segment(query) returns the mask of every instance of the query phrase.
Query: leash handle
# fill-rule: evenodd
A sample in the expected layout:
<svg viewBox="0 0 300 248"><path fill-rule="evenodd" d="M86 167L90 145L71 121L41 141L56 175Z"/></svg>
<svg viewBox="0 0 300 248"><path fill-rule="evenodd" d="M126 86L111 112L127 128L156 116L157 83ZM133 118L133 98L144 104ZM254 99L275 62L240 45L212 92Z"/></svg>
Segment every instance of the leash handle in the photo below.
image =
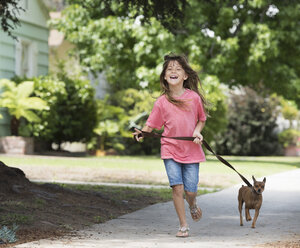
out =
<svg viewBox="0 0 300 248"><path fill-rule="evenodd" d="M252 184L241 174L227 161L223 158L215 153L205 140L202 140L202 143L208 151L209 151L221 162L236 172L240 177L247 185L247 186L252 187ZM171 139L182 140L192 141L196 138L194 137L185 137L187 136L179 137L170 137L164 136L160 134L153 132L150 133L150 132L141 131L141 134L137 135L140 137L146 137L163 138L167 138Z"/></svg>

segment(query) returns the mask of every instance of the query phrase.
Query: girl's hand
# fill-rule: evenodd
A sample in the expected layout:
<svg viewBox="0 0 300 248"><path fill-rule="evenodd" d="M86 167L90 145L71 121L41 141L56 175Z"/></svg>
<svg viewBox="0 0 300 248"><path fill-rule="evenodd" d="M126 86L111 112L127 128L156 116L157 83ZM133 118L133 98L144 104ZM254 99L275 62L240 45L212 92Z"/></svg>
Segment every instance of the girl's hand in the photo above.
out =
<svg viewBox="0 0 300 248"><path fill-rule="evenodd" d="M195 143L201 145L203 140L203 137L201 133L196 131L192 134L194 135L192 136L196 138L192 141Z"/></svg>
<svg viewBox="0 0 300 248"><path fill-rule="evenodd" d="M135 136L134 137L138 142L143 139L142 132L139 130L135 128L135 132L131 134Z"/></svg>

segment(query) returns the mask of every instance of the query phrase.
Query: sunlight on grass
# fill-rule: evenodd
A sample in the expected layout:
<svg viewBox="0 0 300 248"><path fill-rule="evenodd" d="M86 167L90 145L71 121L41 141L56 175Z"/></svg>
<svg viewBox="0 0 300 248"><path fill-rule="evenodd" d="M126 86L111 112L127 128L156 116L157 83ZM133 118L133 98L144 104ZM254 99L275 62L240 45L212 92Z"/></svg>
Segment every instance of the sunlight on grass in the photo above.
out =
<svg viewBox="0 0 300 248"><path fill-rule="evenodd" d="M82 169L91 171L94 175L96 171L103 176L105 171L110 170L110 176L104 181L136 182L141 183L160 184L161 182L152 181L156 174L152 178L147 176L154 173L158 173L165 178L165 171L163 163L159 157L151 156L117 156L95 157L86 157L76 158L72 157L26 156L14 156L2 155L0 158L5 164L22 169L31 168L30 170L36 170L38 169L46 171L50 169L57 168L64 169L68 174L76 172L79 173ZM247 178L251 178L252 175L259 177L270 175L293 169L300 168L300 157L250 157L224 156L236 169ZM239 178L235 172L220 162L213 156L209 155L206 162L200 164L200 175L213 178L220 176L224 177L233 184L239 182ZM127 178L119 178L120 172L124 172L124 177L135 175L130 180ZM97 180L104 180L104 178L98 178Z"/></svg>

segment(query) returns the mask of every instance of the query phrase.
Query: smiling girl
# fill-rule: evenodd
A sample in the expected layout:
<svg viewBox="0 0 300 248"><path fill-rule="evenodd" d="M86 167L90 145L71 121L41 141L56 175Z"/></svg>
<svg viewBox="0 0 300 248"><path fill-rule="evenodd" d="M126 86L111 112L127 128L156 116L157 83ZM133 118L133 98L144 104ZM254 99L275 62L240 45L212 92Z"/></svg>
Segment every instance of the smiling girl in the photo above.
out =
<svg viewBox="0 0 300 248"><path fill-rule="evenodd" d="M198 75L189 65L186 57L175 55L166 55L164 59L163 69L160 76L160 81L162 94L156 101L149 117L142 131L151 132L154 128L159 130L164 127L163 136L190 136L195 137L194 142L161 138L161 158L163 159L170 185L172 188L173 200L176 212L178 216L180 226L176 236L179 237L189 237L189 228L186 219L184 201L184 194L189 205L191 216L194 221L200 220L202 213L201 209L197 206L196 198L199 179L199 163L205 161L205 156L201 146L203 138L201 132L205 125L206 117L206 113L204 107L206 103L204 96L199 91L198 85L200 82ZM140 141L142 134L138 129L135 129L134 135L137 141Z"/></svg>

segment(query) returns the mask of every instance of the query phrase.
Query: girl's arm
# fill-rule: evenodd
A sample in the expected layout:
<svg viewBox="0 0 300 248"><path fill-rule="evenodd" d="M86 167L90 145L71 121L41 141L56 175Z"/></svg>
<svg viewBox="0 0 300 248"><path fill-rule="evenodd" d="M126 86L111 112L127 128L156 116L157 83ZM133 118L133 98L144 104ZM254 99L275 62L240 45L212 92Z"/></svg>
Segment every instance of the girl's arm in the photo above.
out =
<svg viewBox="0 0 300 248"><path fill-rule="evenodd" d="M139 134L143 133L139 130L135 128L135 132L133 133L132 133L137 141L139 141L144 137L140 136L139 135ZM153 128L150 127L146 125L142 128L142 131L146 132L150 132L149 133L153 131Z"/></svg>
<svg viewBox="0 0 300 248"><path fill-rule="evenodd" d="M202 144L203 137L201 133L201 132L203 129L205 125L205 121L198 121L198 122L195 128L193 133L193 137L195 137L194 141L193 142L197 144Z"/></svg>

